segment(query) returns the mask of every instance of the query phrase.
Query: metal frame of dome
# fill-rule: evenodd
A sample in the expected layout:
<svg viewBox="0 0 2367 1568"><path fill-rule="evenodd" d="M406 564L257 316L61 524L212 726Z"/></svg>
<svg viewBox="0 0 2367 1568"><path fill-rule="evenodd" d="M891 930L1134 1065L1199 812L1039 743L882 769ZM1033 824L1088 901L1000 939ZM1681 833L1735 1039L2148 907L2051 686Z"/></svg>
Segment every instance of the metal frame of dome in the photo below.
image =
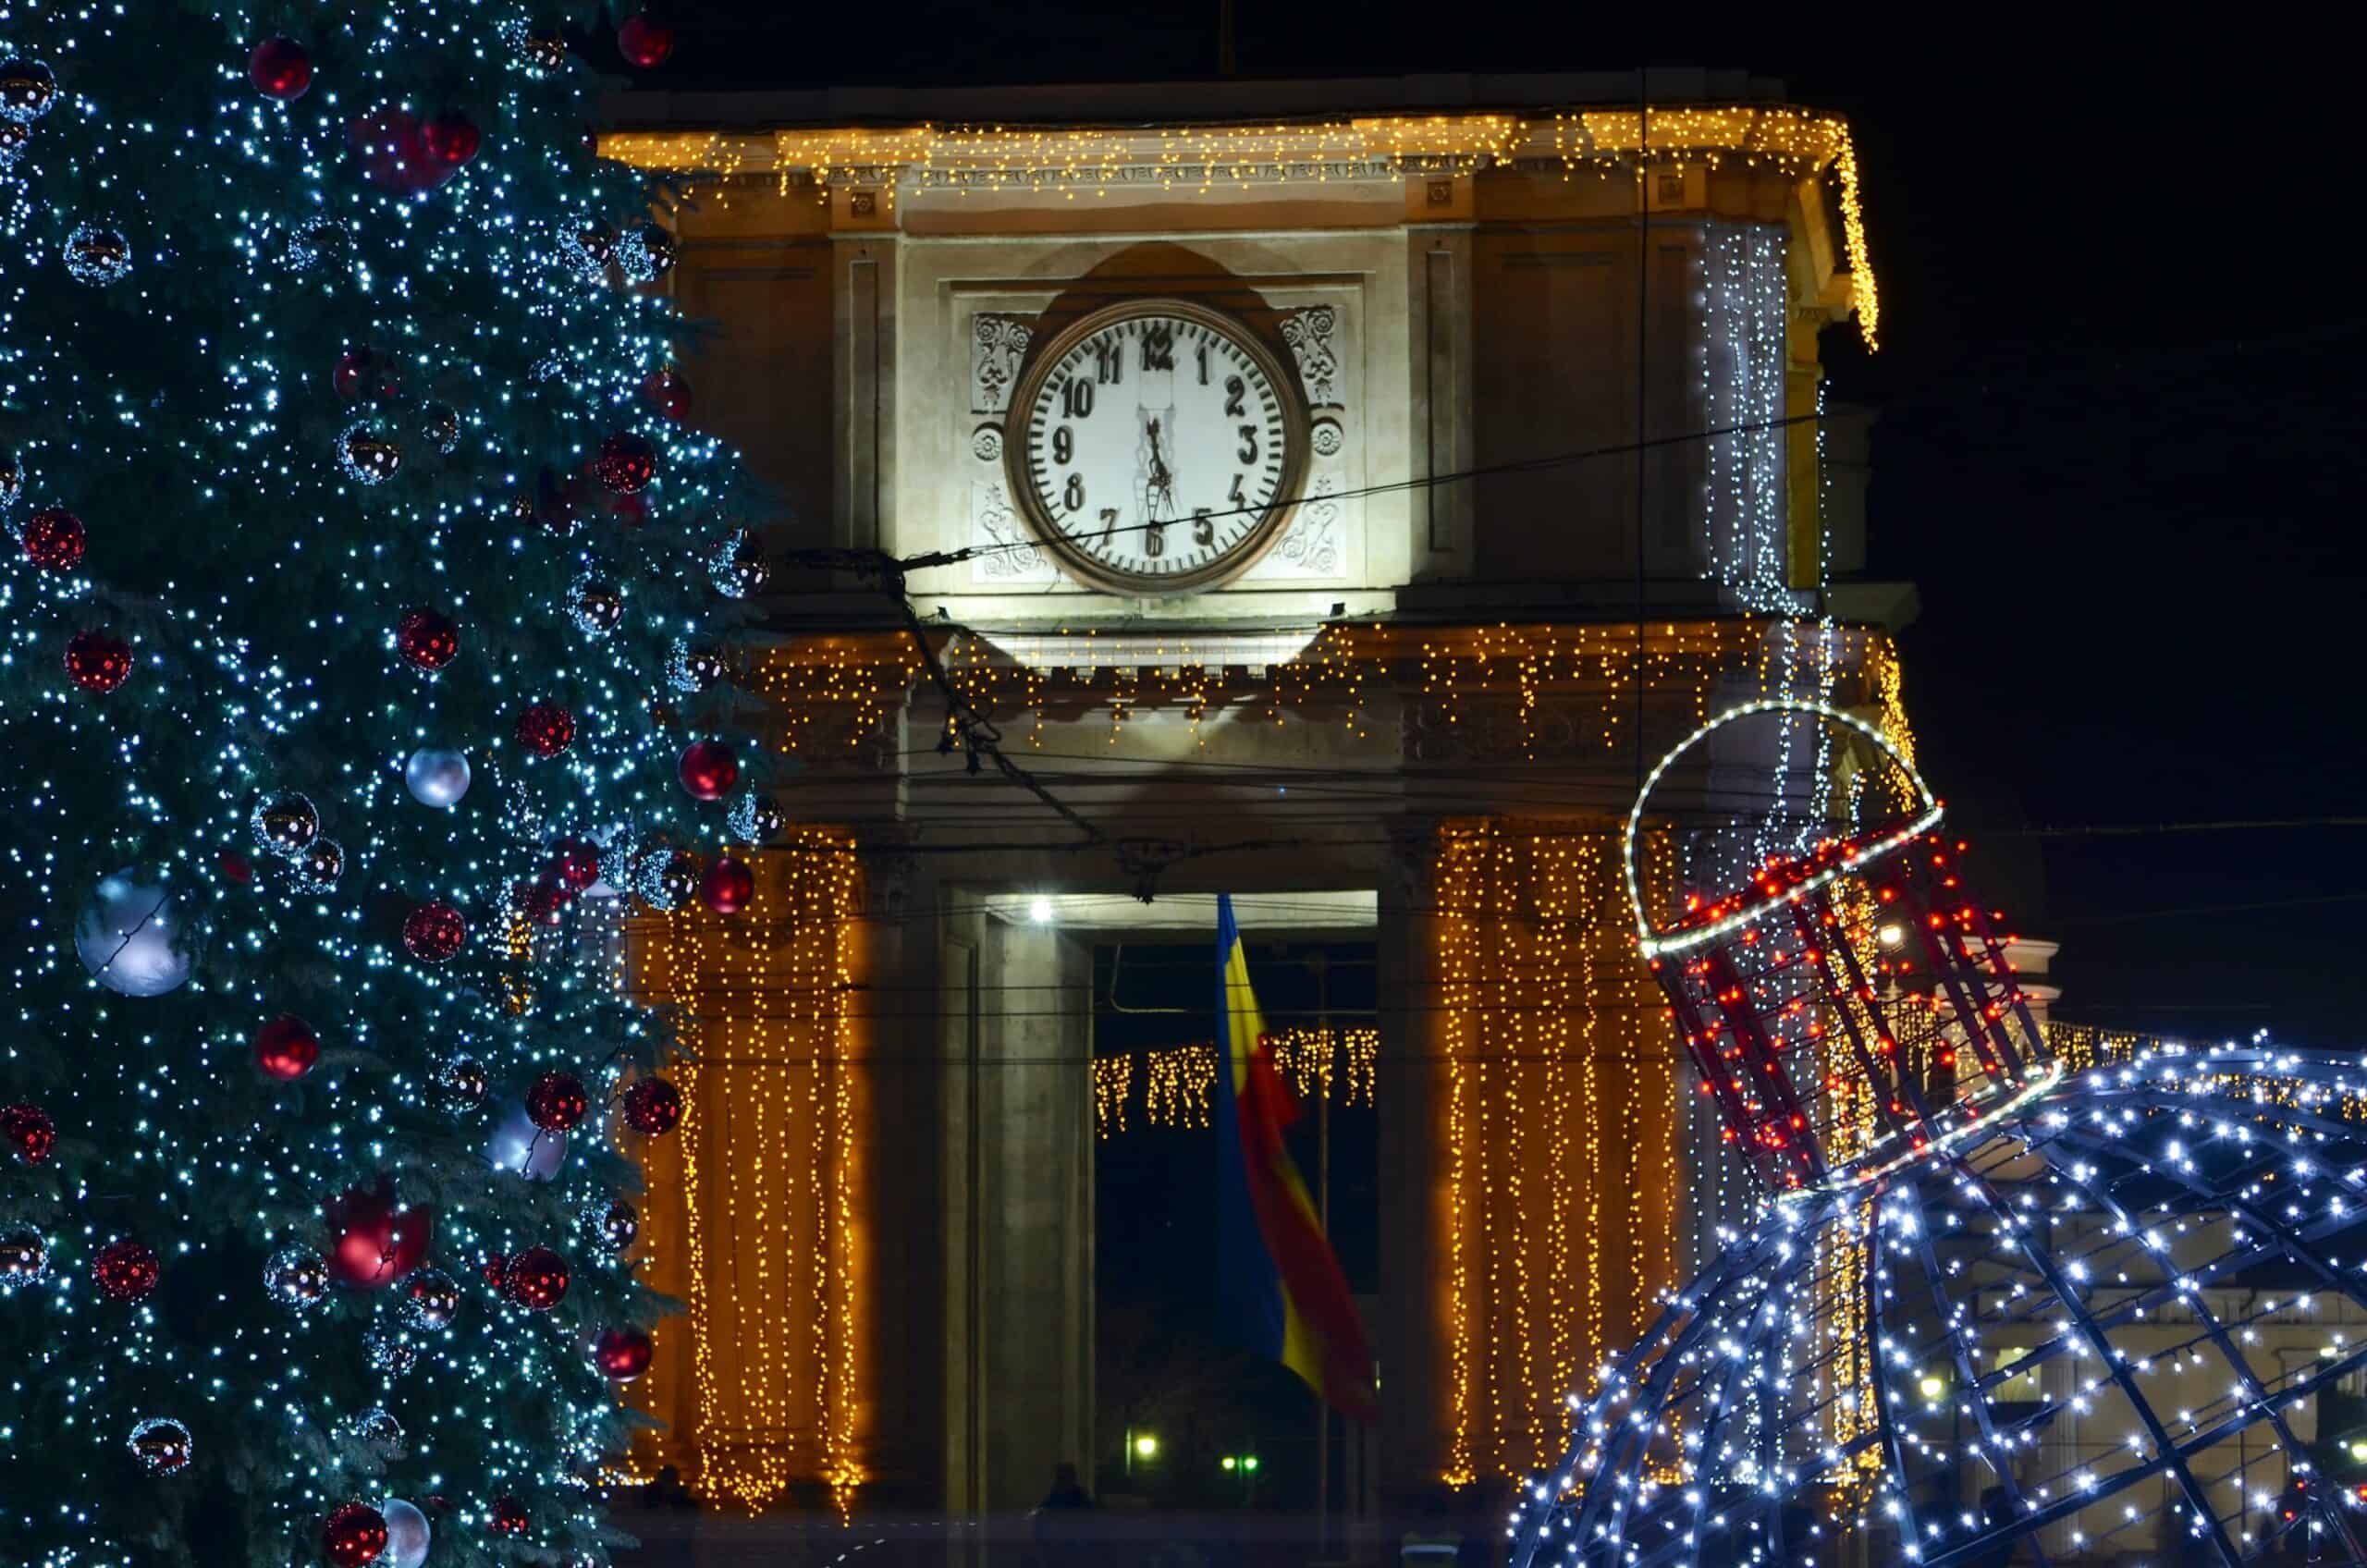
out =
<svg viewBox="0 0 2367 1568"><path fill-rule="evenodd" d="M2040 1564L2088 1560L2163 1510L2136 1510L2064 1552L2059 1538L2087 1515L2151 1481L2185 1528L2173 1561L2249 1565L2282 1560L2300 1531L2316 1561L2367 1564L2355 1498L2318 1472L2287 1418L2296 1405L2367 1366L2367 1339L2272 1376L2243 1353L2265 1321L2338 1295L2367 1316L2367 1124L2349 1119L2367 1095L2367 1065L2250 1047L2164 1052L2078 1074L1876 1178L1778 1198L1664 1313L1579 1410L1573 1445L1513 1520L1514 1568L1559 1563L1648 1568L1837 1562L1835 1534L1859 1528L1923 1568L2000 1562L2017 1542ZM2120 1417L2128 1426L2109 1447L2047 1469L2050 1427ZM2145 1385L2165 1374L2190 1378L2205 1365L2227 1379L2217 1399L2162 1409ZM1977 1465L1998 1494L1989 1510L1965 1507L1957 1470ZM2231 1316L2214 1293L2263 1290ZM2264 1525L2246 1523L2261 1497L2277 1500ZM2033 1378L2048 1391L2036 1401L2009 1399Z"/></svg>

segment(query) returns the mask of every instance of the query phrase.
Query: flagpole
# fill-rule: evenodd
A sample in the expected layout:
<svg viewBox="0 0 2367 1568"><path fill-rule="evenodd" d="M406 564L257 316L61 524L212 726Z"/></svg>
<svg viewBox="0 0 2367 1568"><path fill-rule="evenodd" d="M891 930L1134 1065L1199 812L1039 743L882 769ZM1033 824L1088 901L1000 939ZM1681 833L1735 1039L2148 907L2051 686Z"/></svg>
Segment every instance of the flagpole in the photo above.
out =
<svg viewBox="0 0 2367 1568"><path fill-rule="evenodd" d="M1318 1204L1319 1223L1328 1243L1330 1235L1329 1149L1329 1084L1332 1044L1328 1014L1327 956L1318 950L1308 957L1318 993L1317 1036L1326 1056L1326 1071L1315 1079L1318 1089ZM1330 1464L1331 1409L1320 1396L1317 1402L1318 1520L1318 1555L1328 1557L1331 1544Z"/></svg>

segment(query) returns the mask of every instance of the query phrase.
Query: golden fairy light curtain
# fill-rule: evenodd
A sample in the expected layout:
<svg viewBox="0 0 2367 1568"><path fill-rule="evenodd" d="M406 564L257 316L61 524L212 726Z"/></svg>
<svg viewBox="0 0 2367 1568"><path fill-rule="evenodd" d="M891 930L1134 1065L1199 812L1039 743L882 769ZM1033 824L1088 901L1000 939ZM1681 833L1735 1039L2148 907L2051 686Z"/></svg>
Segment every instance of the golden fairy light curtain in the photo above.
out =
<svg viewBox="0 0 2367 1568"><path fill-rule="evenodd" d="M1447 1183L1445 1308L1449 1358L1447 1481L1526 1473L1553 1463L1567 1437L1567 1394L1588 1390L1604 1354L1633 1341L1652 1317L1660 1292L1678 1282L1685 1170L1677 1064L1657 987L1634 951L1616 833L1609 825L1500 819L1448 827L1436 854L1436 949L1442 988L1439 1047ZM1672 849L1655 837L1646 840L1646 877L1663 887L1674 872Z"/></svg>
<svg viewBox="0 0 2367 1568"><path fill-rule="evenodd" d="M756 894L747 910L725 919L693 906L637 923L630 937L633 989L644 1000L678 1009L696 1060L675 1069L688 1108L677 1138L647 1141L642 1237L648 1282L689 1307L659 1327L652 1371L631 1390L634 1404L668 1426L642 1438L636 1469L671 1462L702 1495L758 1507L803 1485L820 1484L843 1510L863 1476L856 1446L865 1370L860 1316L867 1261L856 1219L864 1173L858 1137L865 1087L844 989L855 965L855 855L842 838L800 831L778 851L755 856Z"/></svg>
<svg viewBox="0 0 2367 1568"><path fill-rule="evenodd" d="M1097 1133L1101 1139L1128 1130L1136 1082L1142 1083L1141 1106L1147 1125L1208 1129L1216 1072L1215 1047L1203 1043L1098 1056L1093 1062ZM1324 1099L1347 1107L1372 1107L1376 1085L1380 1032L1369 1025L1339 1029L1295 1026L1269 1034L1277 1068L1303 1105Z"/></svg>

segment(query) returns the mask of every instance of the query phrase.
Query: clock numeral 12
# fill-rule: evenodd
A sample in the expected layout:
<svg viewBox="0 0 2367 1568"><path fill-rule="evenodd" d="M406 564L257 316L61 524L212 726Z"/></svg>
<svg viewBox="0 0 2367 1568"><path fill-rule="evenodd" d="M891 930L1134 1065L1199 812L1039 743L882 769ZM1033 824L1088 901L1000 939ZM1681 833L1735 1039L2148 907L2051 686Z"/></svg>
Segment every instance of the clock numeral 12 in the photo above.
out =
<svg viewBox="0 0 2367 1568"><path fill-rule="evenodd" d="M1141 341L1141 369L1145 372L1172 372L1172 342L1171 330L1165 326L1153 326L1146 330Z"/></svg>

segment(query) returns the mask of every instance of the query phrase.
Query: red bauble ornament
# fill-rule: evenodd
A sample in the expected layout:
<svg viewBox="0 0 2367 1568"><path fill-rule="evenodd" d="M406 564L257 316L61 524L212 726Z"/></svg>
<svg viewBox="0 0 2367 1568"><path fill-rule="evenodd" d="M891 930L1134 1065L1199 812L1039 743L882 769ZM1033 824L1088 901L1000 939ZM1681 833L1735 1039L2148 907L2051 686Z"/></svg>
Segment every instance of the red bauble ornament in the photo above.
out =
<svg viewBox="0 0 2367 1568"><path fill-rule="evenodd" d="M379 1558L388 1544L388 1530L384 1517L376 1509L357 1501L340 1506L330 1514L324 1527L324 1550L329 1561L338 1568L363 1568Z"/></svg>
<svg viewBox="0 0 2367 1568"><path fill-rule="evenodd" d="M43 569L54 571L68 571L81 561L85 552L86 535L84 525L75 514L61 508L46 508L32 513L25 521L21 539L26 556Z"/></svg>
<svg viewBox="0 0 2367 1568"><path fill-rule="evenodd" d="M531 1516L524 1503L512 1495L504 1494L496 1499L492 1506L489 1525L496 1533L512 1536L522 1535L530 1527Z"/></svg>
<svg viewBox="0 0 2367 1568"><path fill-rule="evenodd" d="M565 1132L580 1124L589 1110L588 1097L581 1081L570 1074L548 1072L537 1079L527 1094L525 1104L530 1120L545 1132Z"/></svg>
<svg viewBox="0 0 2367 1568"><path fill-rule="evenodd" d="M153 1249L133 1239L116 1240L99 1252L93 1263L93 1278L100 1292L112 1302L133 1302L145 1297L155 1288L161 1275L160 1264Z"/></svg>
<svg viewBox="0 0 2367 1568"><path fill-rule="evenodd" d="M681 423L688 419L693 407L692 388L686 379L672 368L660 368L644 378L641 389L645 400L670 422Z"/></svg>
<svg viewBox="0 0 2367 1568"><path fill-rule="evenodd" d="M320 1051L318 1038L308 1023L291 1013L268 1022L256 1034L253 1043L254 1064L265 1076L289 1083L304 1075L317 1060Z"/></svg>
<svg viewBox="0 0 2367 1568"><path fill-rule="evenodd" d="M460 650L459 627L450 619L433 609L420 608L405 614L398 627L398 647L402 657L417 669L432 672L440 670L450 664Z"/></svg>
<svg viewBox="0 0 2367 1568"><path fill-rule="evenodd" d="M636 1328L605 1329L598 1337L594 1345L593 1362L607 1378L620 1383L634 1380L648 1369L654 1354L653 1341L647 1332Z"/></svg>
<svg viewBox="0 0 2367 1568"><path fill-rule="evenodd" d="M668 1080L654 1077L638 1081L626 1089L622 1101L624 1120L636 1131L655 1136L670 1133L680 1124L685 1110L681 1091Z"/></svg>
<svg viewBox="0 0 2367 1568"><path fill-rule="evenodd" d="M422 1265L429 1248L433 1228L433 1213L424 1209L397 1210L387 1188L353 1189L329 1206L328 1219L331 1243L326 1261L332 1277L340 1283L360 1289L389 1286Z"/></svg>
<svg viewBox="0 0 2367 1568"><path fill-rule="evenodd" d="M399 395L399 381L392 360L364 346L345 350L333 374L333 386L337 397L350 402L367 398L389 398Z"/></svg>
<svg viewBox="0 0 2367 1568"><path fill-rule="evenodd" d="M720 915L736 914L753 900L754 881L752 869L743 862L727 856L718 858L702 876L699 891L702 902L709 911Z"/></svg>
<svg viewBox="0 0 2367 1568"><path fill-rule="evenodd" d="M429 157L449 168L457 168L472 160L481 144L481 133L466 116L457 111L448 111L426 122L421 132L422 143Z"/></svg>
<svg viewBox="0 0 2367 1568"><path fill-rule="evenodd" d="M557 757L567 750L574 738L575 721L570 710L557 704L536 702L521 711L516 722L515 732L519 742L534 755L546 758Z"/></svg>
<svg viewBox="0 0 2367 1568"><path fill-rule="evenodd" d="M405 920L402 936L407 949L421 962L438 964L448 962L460 951L467 937L467 924L458 910L439 900L430 900L416 907Z"/></svg>
<svg viewBox="0 0 2367 1568"><path fill-rule="evenodd" d="M546 1247L534 1246L510 1258L503 1270L503 1288L506 1294L519 1305L536 1311L550 1310L564 1299L570 1280L564 1259Z"/></svg>
<svg viewBox="0 0 2367 1568"><path fill-rule="evenodd" d="M287 104L300 98L309 88L313 71L307 53L300 44L288 38L277 37L259 43L251 53L248 70L251 84L262 93Z"/></svg>
<svg viewBox="0 0 2367 1568"><path fill-rule="evenodd" d="M740 769L735 753L728 743L715 740L701 740L685 748L680 759L678 772L684 790L697 800L712 802L727 794L738 780Z"/></svg>
<svg viewBox="0 0 2367 1568"><path fill-rule="evenodd" d="M545 881L537 883L518 883L515 891L517 904L531 924L554 928L560 925L565 906L572 897L571 890L556 882Z"/></svg>
<svg viewBox="0 0 2367 1568"><path fill-rule="evenodd" d="M637 67L648 69L660 66L669 57L675 45L674 28L645 11L627 19L619 28L617 35L619 51L627 61Z"/></svg>
<svg viewBox="0 0 2367 1568"><path fill-rule="evenodd" d="M580 892L589 888L599 878L599 857L597 848L581 839L565 839L557 842L546 874L550 880L572 892Z"/></svg>
<svg viewBox="0 0 2367 1568"><path fill-rule="evenodd" d="M55 1130L52 1119L36 1106L20 1103L0 1108L0 1139L14 1148L18 1158L28 1165L38 1166L45 1161L55 1143Z"/></svg>
<svg viewBox="0 0 2367 1568"><path fill-rule="evenodd" d="M251 864L243 856L232 851L223 851L219 858L219 864L224 875L233 881L242 886L251 886L254 880Z"/></svg>
<svg viewBox="0 0 2367 1568"><path fill-rule="evenodd" d="M657 464L656 448L645 438L630 431L611 435L603 441L595 470L601 484L611 492L621 495L636 493L645 487L656 475Z"/></svg>
<svg viewBox="0 0 2367 1568"><path fill-rule="evenodd" d="M398 107L379 107L354 117L348 123L348 141L367 181L382 189L404 194L423 192L438 187L450 178L459 165L444 162L430 150L428 129L416 115Z"/></svg>
<svg viewBox="0 0 2367 1568"><path fill-rule="evenodd" d="M85 631L75 636L67 643L64 663L70 679L84 690L100 693L113 692L124 683L132 668L131 655L127 643L103 631Z"/></svg>

